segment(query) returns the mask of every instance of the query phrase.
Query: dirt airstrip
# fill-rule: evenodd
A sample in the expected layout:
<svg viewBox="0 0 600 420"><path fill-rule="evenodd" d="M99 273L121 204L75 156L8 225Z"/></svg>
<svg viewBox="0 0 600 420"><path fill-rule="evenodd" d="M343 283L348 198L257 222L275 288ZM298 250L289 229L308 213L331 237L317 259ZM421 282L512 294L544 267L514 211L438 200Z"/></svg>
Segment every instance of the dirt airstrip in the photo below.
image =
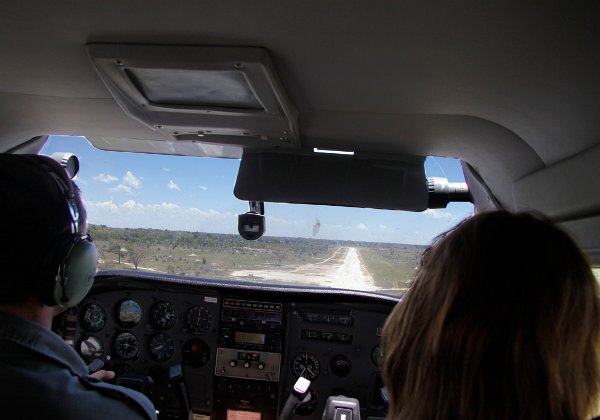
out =
<svg viewBox="0 0 600 420"><path fill-rule="evenodd" d="M268 268L257 270L240 270L232 272L232 277L257 280L276 281L288 283L326 287L355 289L373 291L378 289L371 275L362 263L357 249L353 247L340 247L330 257L318 262L294 267L281 266L276 269Z"/></svg>

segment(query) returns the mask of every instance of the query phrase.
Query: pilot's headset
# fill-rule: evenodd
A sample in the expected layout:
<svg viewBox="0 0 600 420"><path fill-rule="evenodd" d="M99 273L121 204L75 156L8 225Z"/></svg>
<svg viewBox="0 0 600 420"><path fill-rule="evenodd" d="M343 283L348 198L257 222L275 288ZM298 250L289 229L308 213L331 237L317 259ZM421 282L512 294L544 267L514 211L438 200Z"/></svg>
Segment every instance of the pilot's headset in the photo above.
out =
<svg viewBox="0 0 600 420"><path fill-rule="evenodd" d="M34 165L46 172L58 188L63 200L57 200L64 208L68 225L67 230L54 239L41 263L33 291L44 304L51 306L58 305L64 308L68 308L76 305L83 300L92 286L97 267L98 256L96 247L90 234L80 232L80 211L75 187L65 170L56 162L46 156L30 155L21 155L14 158L28 160Z"/></svg>

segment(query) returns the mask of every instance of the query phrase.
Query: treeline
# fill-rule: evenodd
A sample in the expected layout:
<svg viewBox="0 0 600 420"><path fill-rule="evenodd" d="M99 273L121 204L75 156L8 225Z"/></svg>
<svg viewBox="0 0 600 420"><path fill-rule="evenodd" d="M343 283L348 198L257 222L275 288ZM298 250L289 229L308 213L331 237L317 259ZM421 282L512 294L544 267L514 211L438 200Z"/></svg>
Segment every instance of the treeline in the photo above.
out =
<svg viewBox="0 0 600 420"><path fill-rule="evenodd" d="M234 271L286 267L291 268L322 261L334 254L339 247L358 247L362 263L366 265L377 284L384 288L390 289L397 288L397 282L407 283L414 277L414 271L424 247L400 244L342 241L306 238L264 237L257 241L246 241L238 235L136 228L114 228L101 225L90 225L90 230L98 247L100 270L121 269L141 269L188 276L230 279Z"/></svg>
<svg viewBox="0 0 600 420"><path fill-rule="evenodd" d="M266 236L256 241L248 241L243 239L239 235L165 230L158 229L130 228L115 228L102 225L90 225L89 229L96 241L103 241L113 243L120 243L137 244L147 246L159 245L173 249L177 248L196 249L208 248L215 249L225 249L251 247L255 249L271 249L289 245L300 252L308 254L322 252L333 247L348 246L387 249L405 249L424 248L415 245L332 240L307 238L270 237Z"/></svg>

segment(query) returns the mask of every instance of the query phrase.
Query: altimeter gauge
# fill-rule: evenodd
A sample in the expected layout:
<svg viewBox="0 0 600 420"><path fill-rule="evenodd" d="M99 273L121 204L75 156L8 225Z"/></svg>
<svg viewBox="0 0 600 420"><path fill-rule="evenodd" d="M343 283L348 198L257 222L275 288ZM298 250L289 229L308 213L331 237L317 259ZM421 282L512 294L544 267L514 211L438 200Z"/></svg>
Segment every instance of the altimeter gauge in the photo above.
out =
<svg viewBox="0 0 600 420"><path fill-rule="evenodd" d="M167 301L162 301L157 303L152 307L151 312L151 323L153 328L163 330L167 330L172 328L175 324L177 320L177 314L171 303Z"/></svg>

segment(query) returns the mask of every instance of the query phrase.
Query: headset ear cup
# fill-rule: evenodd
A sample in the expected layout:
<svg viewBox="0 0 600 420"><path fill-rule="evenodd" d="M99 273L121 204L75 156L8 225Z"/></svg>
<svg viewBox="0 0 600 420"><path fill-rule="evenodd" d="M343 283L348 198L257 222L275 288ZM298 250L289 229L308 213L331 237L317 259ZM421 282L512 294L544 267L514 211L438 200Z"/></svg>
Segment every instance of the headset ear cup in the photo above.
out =
<svg viewBox="0 0 600 420"><path fill-rule="evenodd" d="M55 284L53 296L56 303L61 306L66 308L75 306L86 296L93 284L94 277L96 273L98 257L96 246L92 241L86 238L75 243L71 250L65 259L60 273Z"/></svg>

